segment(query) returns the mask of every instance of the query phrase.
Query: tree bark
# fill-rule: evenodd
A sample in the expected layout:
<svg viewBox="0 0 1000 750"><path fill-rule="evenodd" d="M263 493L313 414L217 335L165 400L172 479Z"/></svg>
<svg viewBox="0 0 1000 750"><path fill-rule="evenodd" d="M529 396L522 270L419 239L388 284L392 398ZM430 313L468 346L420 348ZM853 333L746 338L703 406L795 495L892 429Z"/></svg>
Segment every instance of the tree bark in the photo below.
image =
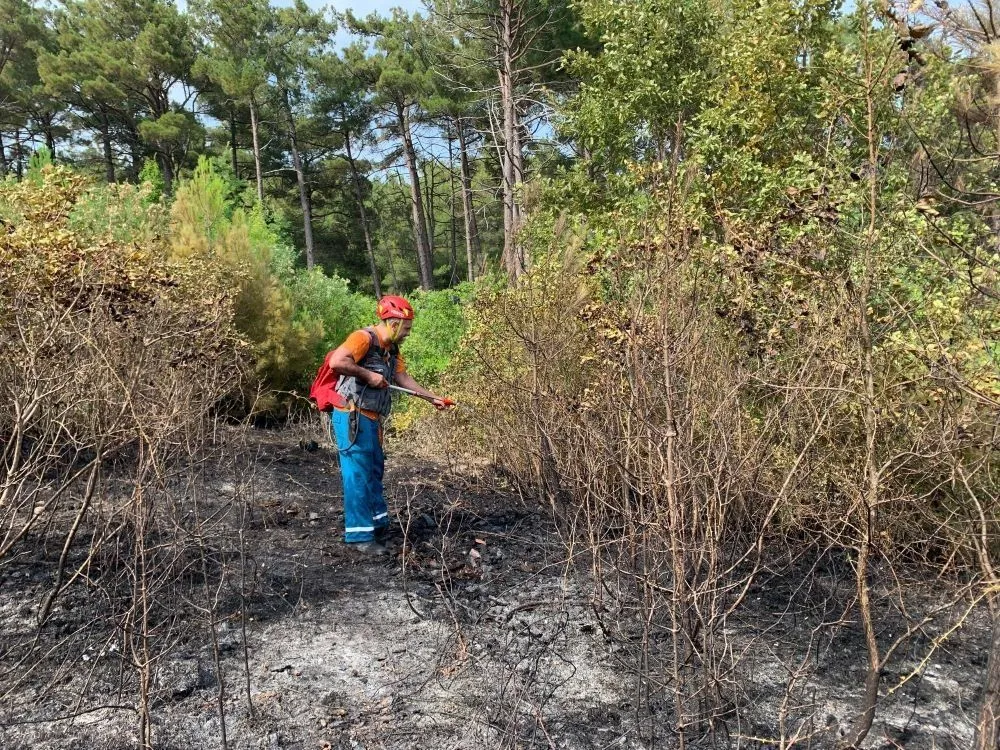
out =
<svg viewBox="0 0 1000 750"><path fill-rule="evenodd" d="M448 172L449 178L449 188L450 218L449 222L450 234L450 262L451 270L449 280L449 285L454 285L457 281L458 276L457 265L457 214L455 180L454 141L456 137L449 131L448 136L449 168Z"/></svg>
<svg viewBox="0 0 1000 750"><path fill-rule="evenodd" d="M413 230L415 235L421 288L425 290L433 290L433 263L424 218L424 209L420 186L419 173L417 169L415 151L413 146L409 120L405 105L397 102L396 110L403 147L404 160L410 177L411 205L411 214Z"/></svg>
<svg viewBox="0 0 1000 750"><path fill-rule="evenodd" d="M44 129L46 141L46 146L54 163L57 157L55 139L52 124L52 117L48 116L45 121Z"/></svg>
<svg viewBox="0 0 1000 750"><path fill-rule="evenodd" d="M239 179L238 157L237 140L237 132L235 112L235 106L231 106L230 111L229 125L230 127L230 144L232 168L235 178Z"/></svg>
<svg viewBox="0 0 1000 750"><path fill-rule="evenodd" d="M14 134L14 147L13 152L15 171L16 177L18 181L22 180L24 172L23 149L19 129L15 129Z"/></svg>
<svg viewBox="0 0 1000 750"><path fill-rule="evenodd" d="M502 156L504 218L504 234L503 263L510 277L517 278L527 269L523 250L517 238L521 223L521 208L517 201L517 190L523 179L523 155L519 135L520 124L515 97L515 49L517 31L520 25L519 10L516 0L501 0L498 42L498 75L502 109L503 150Z"/></svg>
<svg viewBox="0 0 1000 750"><path fill-rule="evenodd" d="M373 283L374 293L377 299L382 296L380 275L377 267L366 209L359 175L353 155L351 143L351 135L349 129L344 132L346 154L350 170L360 217Z"/></svg>
<svg viewBox="0 0 1000 750"><path fill-rule="evenodd" d="M473 281L475 277L475 270L481 251L476 216L475 216L471 186L471 177L468 156L468 146L465 133L465 122L460 118L456 118L456 128L458 136L460 151L462 195L465 230L468 281Z"/></svg>
<svg viewBox="0 0 1000 750"><path fill-rule="evenodd" d="M3 139L3 135L0 131L0 177L4 176L8 173L9 165L7 158L5 145Z"/></svg>
<svg viewBox="0 0 1000 750"><path fill-rule="evenodd" d="M129 151L131 163L129 171L131 180L137 183L144 163L144 152L141 140L138 133L134 127L129 127L127 135L127 146Z"/></svg>
<svg viewBox="0 0 1000 750"><path fill-rule="evenodd" d="M106 171L106 178L109 184L115 183L115 167L113 157L109 123L105 120L102 124L100 132L103 143L103 149Z"/></svg>
<svg viewBox="0 0 1000 750"><path fill-rule="evenodd" d="M164 185L164 194L169 197L172 193L172 188L174 180L174 168L170 155L164 151L161 154L162 170Z"/></svg>
<svg viewBox="0 0 1000 750"><path fill-rule="evenodd" d="M425 160L422 167L425 194L424 198L425 218L425 223L430 256L433 257L435 247L436 225L434 215L434 164L433 160L427 161Z"/></svg>
<svg viewBox="0 0 1000 750"><path fill-rule="evenodd" d="M860 495L855 526L859 533L855 566L858 613L864 634L868 661L861 715L855 721L851 732L844 742L847 747L860 746L871 730L878 705L879 687L883 665L874 619L870 585L868 581L869 568L878 532L878 508L881 493L878 448L881 432L875 385L874 345L868 311L872 296L872 256L876 246L879 202L879 176L876 169L871 169L868 178L868 194L866 198L867 222L862 261L864 274L860 281L855 303L858 311L857 329L859 352L859 370L863 386L861 416L863 433L865 437L864 482ZM871 92L875 90L874 62L869 55L866 59L866 121L869 164L878 165L882 136L877 126L876 107Z"/></svg>
<svg viewBox="0 0 1000 750"><path fill-rule="evenodd" d="M259 135L258 110L255 97L252 94L249 102L250 108L252 139L255 169L256 186L258 201L262 203L264 197L260 146L259 143Z"/></svg>
<svg viewBox="0 0 1000 750"><path fill-rule="evenodd" d="M303 224L304 228L306 261L307 269L312 270L315 265L314 243L313 238L311 212L311 204L308 192L303 166L298 149L297 138L293 115L287 90L282 89L282 93L289 127L289 134L293 164L298 185L301 207L303 211Z"/></svg>

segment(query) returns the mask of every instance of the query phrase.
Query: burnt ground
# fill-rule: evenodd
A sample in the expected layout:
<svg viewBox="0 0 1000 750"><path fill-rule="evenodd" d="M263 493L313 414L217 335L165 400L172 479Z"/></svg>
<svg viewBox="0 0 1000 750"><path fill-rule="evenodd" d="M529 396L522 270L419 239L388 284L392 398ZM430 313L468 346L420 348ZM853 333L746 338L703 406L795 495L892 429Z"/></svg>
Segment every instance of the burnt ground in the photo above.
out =
<svg viewBox="0 0 1000 750"><path fill-rule="evenodd" d="M197 543L210 551L162 585L163 610L154 618L152 737L157 748L217 748L239 748L332 750L339 748L676 748L669 677L657 657L669 653L669 629L644 640L622 622L632 615L598 607L588 555L569 556L546 507L525 499L484 472L456 472L391 443L387 484L391 509L400 526L384 559L359 556L341 542L342 517L336 455L309 430L252 433L249 464L223 456L203 476L198 511L217 525ZM786 737L800 729L799 747L834 748L857 714L863 689L865 654L857 623L840 617L850 582L846 565L830 559L810 578L793 565L779 575L763 575L719 633L735 666L719 687L732 707L705 733L693 733L689 747L777 748L784 704ZM131 665L140 659L123 636L135 619L96 625L114 597L107 586L69 588L41 631L36 624L37 606L53 583L44 562L59 552L43 544L0 567L0 621L7 643L0 648L0 748L137 748L136 681ZM865 748L969 748L988 640L985 613L941 606L949 598L941 583L917 583L910 607L928 613L929 620L899 648L884 673L880 706ZM215 554L226 538L230 555Z"/></svg>

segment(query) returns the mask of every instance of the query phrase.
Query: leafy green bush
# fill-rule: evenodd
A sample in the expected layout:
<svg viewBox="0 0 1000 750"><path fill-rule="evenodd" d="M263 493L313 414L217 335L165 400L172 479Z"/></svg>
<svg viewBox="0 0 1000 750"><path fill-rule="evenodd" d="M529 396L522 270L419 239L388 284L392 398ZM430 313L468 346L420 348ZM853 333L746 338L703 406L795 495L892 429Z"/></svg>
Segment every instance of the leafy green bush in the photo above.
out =
<svg viewBox="0 0 1000 750"><path fill-rule="evenodd" d="M280 224L270 218L264 207L254 203L248 208L243 206L244 188L232 176L225 164L203 158L191 178L179 184L172 210L173 223L171 235L172 253L179 257L199 256L217 264L240 290L236 302L236 326L255 347L257 373L266 386L279 391L305 389L323 356L342 342L350 332L374 321L375 300L351 290L348 281L336 275L328 276L320 269L307 270L297 266L297 251L286 238ZM272 399L264 407L274 406Z"/></svg>
<svg viewBox="0 0 1000 750"><path fill-rule="evenodd" d="M52 153L46 146L42 146L31 155L28 166L27 178L36 182L36 184L40 184L43 180L42 169L52 164Z"/></svg>
<svg viewBox="0 0 1000 750"><path fill-rule="evenodd" d="M436 385L451 362L466 328L465 307L473 298L474 286L468 283L464 283L451 289L426 292L415 292L408 298L416 312L412 330L403 347L403 354L406 360L408 370L418 382L429 387Z"/></svg>
<svg viewBox="0 0 1000 750"><path fill-rule="evenodd" d="M408 371L421 385L433 390L441 391L445 373L449 368L467 328L466 309L474 297L476 288L473 284L464 283L451 289L426 292L418 291L407 296L416 312L412 331L402 348ZM430 412L431 408L427 402L417 399L405 398L399 400L394 409L393 426L396 431L406 431L413 427L420 417Z"/></svg>
<svg viewBox="0 0 1000 750"><path fill-rule="evenodd" d="M371 323L376 302L374 298L350 290L350 282L336 275L328 276L319 268L308 270L295 267L296 250L287 244L279 244L273 249L271 268L288 290L295 307L295 318L300 321L313 321L321 324L323 332L313 353L316 366L326 353L336 347L353 331ZM306 372L303 377L312 373Z"/></svg>
<svg viewBox="0 0 1000 750"><path fill-rule="evenodd" d="M154 186L145 182L138 185L119 183L94 185L80 195L67 219L68 226L76 234L91 241L107 240L123 243L131 242L141 245L158 242L163 235L167 222L166 210L160 202Z"/></svg>
<svg viewBox="0 0 1000 750"><path fill-rule="evenodd" d="M139 176L140 183L148 187L151 201L159 201L162 197L165 191L165 184L161 169L155 159L147 158L144 162L141 170Z"/></svg>
<svg viewBox="0 0 1000 750"><path fill-rule="evenodd" d="M307 314L299 314L291 291L272 267L274 256L283 246L280 236L268 223L261 207L257 204L248 210L236 204L231 185L222 173L210 160L202 158L192 177L179 185L172 209L171 250L175 257L200 257L216 265L239 290L236 301L236 326L253 345L257 356L256 369L262 380L273 389L286 390L299 386L302 373L310 369L323 336L323 321Z"/></svg>

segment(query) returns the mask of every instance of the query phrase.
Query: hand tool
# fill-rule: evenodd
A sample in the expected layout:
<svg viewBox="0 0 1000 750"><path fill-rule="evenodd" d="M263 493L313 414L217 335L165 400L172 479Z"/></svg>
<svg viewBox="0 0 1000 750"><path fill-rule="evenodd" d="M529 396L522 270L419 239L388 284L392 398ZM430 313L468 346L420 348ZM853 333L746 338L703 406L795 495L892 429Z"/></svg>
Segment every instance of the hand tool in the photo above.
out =
<svg viewBox="0 0 1000 750"><path fill-rule="evenodd" d="M453 400L446 398L439 398L435 399L434 397L426 396L409 389L394 385L387 386L392 390L432 402L439 399L445 406L455 406L456 404Z"/></svg>

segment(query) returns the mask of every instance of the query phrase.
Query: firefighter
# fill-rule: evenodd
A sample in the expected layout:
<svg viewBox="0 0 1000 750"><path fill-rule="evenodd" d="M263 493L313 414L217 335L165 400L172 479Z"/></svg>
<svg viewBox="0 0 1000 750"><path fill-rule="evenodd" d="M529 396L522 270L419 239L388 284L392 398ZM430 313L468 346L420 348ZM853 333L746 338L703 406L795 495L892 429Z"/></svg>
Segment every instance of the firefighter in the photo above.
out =
<svg viewBox="0 0 1000 750"><path fill-rule="evenodd" d="M447 409L453 402L437 396L420 386L407 372L399 347L409 334L413 323L414 309L403 297L389 295L380 299L377 306L378 325L353 331L337 349L328 355L326 365L339 375L330 423L332 437L338 448L344 492L345 540L355 550L368 554L382 555L388 552L383 542L391 524L383 492L384 455L383 450L383 422L390 412L392 404L389 386L400 386L429 401L439 410Z"/></svg>

